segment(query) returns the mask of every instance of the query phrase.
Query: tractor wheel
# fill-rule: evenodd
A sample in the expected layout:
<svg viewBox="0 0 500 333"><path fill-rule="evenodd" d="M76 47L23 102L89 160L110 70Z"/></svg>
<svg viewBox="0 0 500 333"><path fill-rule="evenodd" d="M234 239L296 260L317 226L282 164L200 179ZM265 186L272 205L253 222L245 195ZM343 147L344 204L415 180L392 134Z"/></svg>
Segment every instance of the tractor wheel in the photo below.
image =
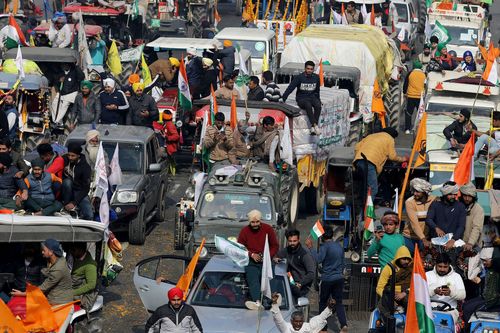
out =
<svg viewBox="0 0 500 333"><path fill-rule="evenodd" d="M427 17L427 11L426 2L424 1L419 1L418 16L419 20L417 30L420 33L424 33L425 28L425 24Z"/></svg>
<svg viewBox="0 0 500 333"><path fill-rule="evenodd" d="M308 187L304 189L306 193L307 212L314 215L323 213L325 199L325 195L323 187L323 178L321 178L318 187L311 186L312 184Z"/></svg>
<svg viewBox="0 0 500 333"><path fill-rule="evenodd" d="M192 18L193 36L195 38L201 38L202 31L201 26L201 22L207 20L208 20L207 10L207 6L192 6L191 9Z"/></svg>
<svg viewBox="0 0 500 333"><path fill-rule="evenodd" d="M282 176L281 194L283 209L283 214L286 224L289 228L294 227L298 217L299 206L299 202L298 177L296 171L291 172L292 174Z"/></svg>
<svg viewBox="0 0 500 333"><path fill-rule="evenodd" d="M388 126L398 129L399 125L399 120L401 108L401 90L399 81L389 82L389 89L388 93L384 95L384 104L387 116L389 120Z"/></svg>

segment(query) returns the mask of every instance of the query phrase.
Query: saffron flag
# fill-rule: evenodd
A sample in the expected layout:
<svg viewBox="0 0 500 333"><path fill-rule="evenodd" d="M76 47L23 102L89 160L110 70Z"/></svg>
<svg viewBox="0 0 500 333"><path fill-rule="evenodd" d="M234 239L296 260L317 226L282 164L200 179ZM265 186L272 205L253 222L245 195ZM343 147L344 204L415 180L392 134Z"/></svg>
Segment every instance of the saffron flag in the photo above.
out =
<svg viewBox="0 0 500 333"><path fill-rule="evenodd" d="M110 163L110 167L111 171L109 176L108 178L109 184L113 186L122 184L122 171L119 162L119 144L117 143L114 151L112 159Z"/></svg>
<svg viewBox="0 0 500 333"><path fill-rule="evenodd" d="M463 185L468 183L474 179L474 153L475 133L472 133L471 137L466 144L455 166L454 171L450 179L458 184L456 185Z"/></svg>
<svg viewBox="0 0 500 333"><path fill-rule="evenodd" d="M238 123L237 116L237 109L235 95L232 95L231 105L230 116L230 126L233 130L234 131L237 127L237 121Z"/></svg>
<svg viewBox="0 0 500 333"><path fill-rule="evenodd" d="M57 331L57 324L51 306L42 291L37 287L28 283L26 285L26 318L23 322L26 329L30 331L37 331L46 332Z"/></svg>
<svg viewBox="0 0 500 333"><path fill-rule="evenodd" d="M324 77L323 62L321 58L319 64L318 69L319 73L318 74L319 76L320 86L324 86Z"/></svg>
<svg viewBox="0 0 500 333"><path fill-rule="evenodd" d="M486 67L484 71L481 79L487 81L495 85L498 85L498 67L496 59L500 54L500 50L494 47L493 42L491 42L487 51L483 46L479 45L480 51L483 57L486 61Z"/></svg>
<svg viewBox="0 0 500 333"><path fill-rule="evenodd" d="M179 98L178 98L180 106L185 110L191 110L192 106L191 96L190 89L188 83L188 79L184 59L181 58L179 70L178 83L178 90Z"/></svg>
<svg viewBox="0 0 500 333"><path fill-rule="evenodd" d="M374 227L375 211L371 194L371 188L368 188L368 190L364 214L364 239L366 240L370 239L370 238L374 231Z"/></svg>
<svg viewBox="0 0 500 333"><path fill-rule="evenodd" d="M372 4L371 12L370 17L370 25L376 26L375 25L375 15L374 4Z"/></svg>
<svg viewBox="0 0 500 333"><path fill-rule="evenodd" d="M29 46L21 29L17 22L12 14L9 15L8 25L3 29L5 36L4 46L8 49L14 48L19 45L24 46Z"/></svg>
<svg viewBox="0 0 500 333"><path fill-rule="evenodd" d="M386 121L385 116L386 114L383 100L379 84L377 78L375 78L373 91L372 102L372 112L378 115L380 121L383 128L387 127L386 126Z"/></svg>
<svg viewBox="0 0 500 333"><path fill-rule="evenodd" d="M219 23L221 20L221 16L220 16L218 11L217 9L217 5L215 5L214 14L214 27L217 31L217 27Z"/></svg>
<svg viewBox="0 0 500 333"><path fill-rule="evenodd" d="M414 143L413 148L418 154L417 158L415 162L414 167L415 168L425 163L426 159L426 131L427 113L423 112L418 129L416 137Z"/></svg>
<svg viewBox="0 0 500 333"><path fill-rule="evenodd" d="M12 313L8 306L6 305L2 299L0 299L0 312L1 324L8 329L5 331L10 332L8 331L19 333L23 333L27 332L25 328L23 327L22 322L16 319L16 318Z"/></svg>
<svg viewBox="0 0 500 333"><path fill-rule="evenodd" d="M179 279L176 286L177 287L184 291L184 295L183 299L185 300L188 294L190 285L193 278L194 271L196 267L198 261L202 250L204 247L205 242L205 238L203 238L201 243L196 252L192 258L184 273Z"/></svg>
<svg viewBox="0 0 500 333"><path fill-rule="evenodd" d="M348 23L345 12L344 3L342 3L341 8L341 24L346 25L348 25Z"/></svg>
<svg viewBox="0 0 500 333"><path fill-rule="evenodd" d="M269 246L268 235L266 234L265 244L263 256L262 272L261 279L261 291L263 295L270 299L272 295L271 289L270 282L273 278L273 273L270 253Z"/></svg>
<svg viewBox="0 0 500 333"><path fill-rule="evenodd" d="M324 229L320 221L321 220L317 220L315 224L313 226L310 231L310 236L311 234L312 238L316 240L320 238L324 233Z"/></svg>
<svg viewBox="0 0 500 333"><path fill-rule="evenodd" d="M151 84L152 80L151 73L147 64L145 60L144 54L142 52L141 59L141 70L143 82L145 86L147 86Z"/></svg>
<svg viewBox="0 0 500 333"><path fill-rule="evenodd" d="M434 333L435 329L431 303L425 271L423 266L418 247L415 247L415 252L413 262L413 271L412 275L408 302L408 306L406 314L406 323L404 333L413 333L417 332L424 333Z"/></svg>
<svg viewBox="0 0 500 333"><path fill-rule="evenodd" d="M108 51L108 56L107 65L111 72L114 76L118 76L122 71L122 67L118 50L117 46L115 41L113 40L111 45Z"/></svg>

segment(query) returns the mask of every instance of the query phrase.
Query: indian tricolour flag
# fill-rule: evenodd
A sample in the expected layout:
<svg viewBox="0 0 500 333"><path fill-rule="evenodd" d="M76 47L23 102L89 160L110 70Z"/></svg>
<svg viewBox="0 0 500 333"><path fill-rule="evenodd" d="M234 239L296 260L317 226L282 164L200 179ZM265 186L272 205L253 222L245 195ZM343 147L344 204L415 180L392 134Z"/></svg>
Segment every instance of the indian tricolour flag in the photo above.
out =
<svg viewBox="0 0 500 333"><path fill-rule="evenodd" d="M416 247L413 262L413 273L411 281L407 312L406 315L406 323L404 333L412 333L416 332L425 333L434 333L435 329L430 297L425 272L419 252L418 247Z"/></svg>
<svg viewBox="0 0 500 333"><path fill-rule="evenodd" d="M493 42L490 42L486 57L486 67L484 71L481 79L490 82L491 84L498 85L498 67L496 57L496 49L493 44ZM484 53L483 56L484 58Z"/></svg>
<svg viewBox="0 0 500 333"><path fill-rule="evenodd" d="M324 230L320 220L317 220L313 227L311 228L310 233L313 239L317 240L320 237L324 234Z"/></svg>
<svg viewBox="0 0 500 333"><path fill-rule="evenodd" d="M15 48L19 45L24 46L30 46L26 41L25 37L20 27L12 14L10 14L7 26L3 29L5 38L4 44L7 49Z"/></svg>
<svg viewBox="0 0 500 333"><path fill-rule="evenodd" d="M374 231L374 226L375 212L372 198L371 193L371 188L368 188L368 190L365 208L364 215L364 239L366 240L370 239L370 238Z"/></svg>
<svg viewBox="0 0 500 333"><path fill-rule="evenodd" d="M179 103L181 107L185 110L191 110L192 106L192 102L191 97L186 70L185 64L183 59L181 58L179 70L178 85Z"/></svg>

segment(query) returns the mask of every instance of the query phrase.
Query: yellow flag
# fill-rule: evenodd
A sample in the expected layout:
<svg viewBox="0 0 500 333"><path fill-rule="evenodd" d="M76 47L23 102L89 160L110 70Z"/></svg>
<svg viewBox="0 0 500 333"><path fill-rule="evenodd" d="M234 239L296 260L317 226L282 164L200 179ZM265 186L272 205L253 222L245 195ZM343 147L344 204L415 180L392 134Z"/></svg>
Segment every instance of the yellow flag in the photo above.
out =
<svg viewBox="0 0 500 333"><path fill-rule="evenodd" d="M270 70L269 69L268 58L266 53L264 53L262 67L262 72Z"/></svg>
<svg viewBox="0 0 500 333"><path fill-rule="evenodd" d="M122 67L121 63L120 58L116 44L117 43L113 40L111 45L108 51L108 58L107 63L108 67L113 75L118 76L122 71Z"/></svg>
<svg viewBox="0 0 500 333"><path fill-rule="evenodd" d="M177 287L184 291L184 301L187 297L188 293L190 284L193 277L194 271L196 267L200 254L204 246L205 242L205 238L203 238L201 243L195 254L192 258L189 264L184 273L179 279L176 286Z"/></svg>
<svg viewBox="0 0 500 333"><path fill-rule="evenodd" d="M141 59L141 67L143 82L147 87L152 81L151 74L148 66L145 60L144 55L142 52Z"/></svg>
<svg viewBox="0 0 500 333"><path fill-rule="evenodd" d="M491 160L489 163L487 180L486 181L484 187L485 190L489 190L492 189L494 177L494 170L493 163Z"/></svg>

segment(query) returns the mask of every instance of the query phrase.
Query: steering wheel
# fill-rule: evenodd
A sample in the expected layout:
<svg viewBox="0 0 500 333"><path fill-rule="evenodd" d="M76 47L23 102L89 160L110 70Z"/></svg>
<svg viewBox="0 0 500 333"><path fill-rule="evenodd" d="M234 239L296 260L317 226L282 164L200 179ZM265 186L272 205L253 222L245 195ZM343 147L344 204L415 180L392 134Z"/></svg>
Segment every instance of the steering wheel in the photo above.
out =
<svg viewBox="0 0 500 333"><path fill-rule="evenodd" d="M431 309L438 311L445 312L453 310L453 307L448 303L444 301L439 300L435 300L431 299L431 303L440 303L441 305L434 307Z"/></svg>

